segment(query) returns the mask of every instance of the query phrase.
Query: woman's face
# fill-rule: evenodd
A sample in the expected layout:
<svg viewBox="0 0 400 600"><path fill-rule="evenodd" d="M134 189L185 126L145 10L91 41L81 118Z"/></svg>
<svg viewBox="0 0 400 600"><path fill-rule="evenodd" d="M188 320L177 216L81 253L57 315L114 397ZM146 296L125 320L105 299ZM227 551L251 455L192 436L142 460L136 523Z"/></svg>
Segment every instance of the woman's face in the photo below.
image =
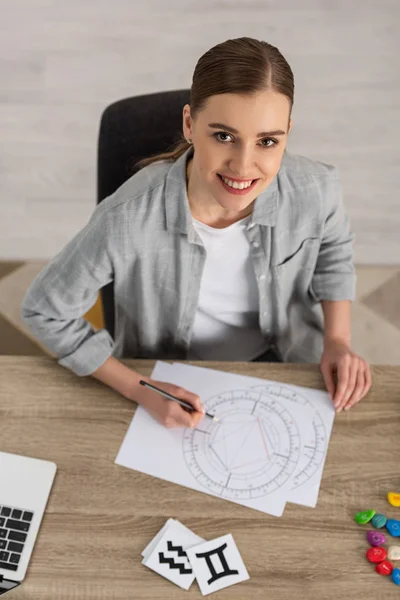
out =
<svg viewBox="0 0 400 600"><path fill-rule="evenodd" d="M231 214L244 211L253 203L257 196L267 188L279 170L292 122L287 130L290 108L290 103L285 95L265 90L254 95L222 94L210 97L205 107L193 121L190 115L190 105L185 105L183 112L183 129L185 137L192 140L195 152L190 165L190 186L196 205L220 207ZM233 180L244 180L246 184L251 183L249 188L239 192L223 182L221 176Z"/></svg>

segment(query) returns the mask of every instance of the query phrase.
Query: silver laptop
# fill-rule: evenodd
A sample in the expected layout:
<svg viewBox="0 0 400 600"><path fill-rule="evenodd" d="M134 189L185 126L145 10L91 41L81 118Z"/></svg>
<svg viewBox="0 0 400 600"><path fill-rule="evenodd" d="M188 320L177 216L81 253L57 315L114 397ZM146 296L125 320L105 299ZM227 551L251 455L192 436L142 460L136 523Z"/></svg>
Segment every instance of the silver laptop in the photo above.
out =
<svg viewBox="0 0 400 600"><path fill-rule="evenodd" d="M7 453L0 452L0 595L18 586L25 576L43 515L54 479L57 467L55 463L38 459Z"/></svg>

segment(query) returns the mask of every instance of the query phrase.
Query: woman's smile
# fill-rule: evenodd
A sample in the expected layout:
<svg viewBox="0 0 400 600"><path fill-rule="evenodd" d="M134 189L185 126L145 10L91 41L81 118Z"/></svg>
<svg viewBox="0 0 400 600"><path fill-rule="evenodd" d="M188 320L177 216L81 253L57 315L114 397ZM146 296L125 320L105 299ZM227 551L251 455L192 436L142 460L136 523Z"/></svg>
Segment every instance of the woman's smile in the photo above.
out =
<svg viewBox="0 0 400 600"><path fill-rule="evenodd" d="M253 180L250 184L245 187L241 187L245 185L246 184L238 184L234 183L234 185L240 185L240 187L233 187L233 186L226 183L220 174L217 174L217 176L222 185L225 190L232 194L237 195L244 195L246 194L254 188L258 180L258 179Z"/></svg>

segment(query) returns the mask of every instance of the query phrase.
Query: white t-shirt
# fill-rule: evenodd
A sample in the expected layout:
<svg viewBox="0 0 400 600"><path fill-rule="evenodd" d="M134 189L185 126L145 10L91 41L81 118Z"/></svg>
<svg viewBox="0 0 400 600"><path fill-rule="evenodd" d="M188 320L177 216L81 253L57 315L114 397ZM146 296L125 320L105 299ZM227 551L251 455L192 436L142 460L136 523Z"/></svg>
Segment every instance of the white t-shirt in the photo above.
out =
<svg viewBox="0 0 400 600"><path fill-rule="evenodd" d="M250 256L250 245L244 231L251 220L251 215L223 229L213 228L193 218L193 224L205 247L206 257L200 288L199 301L194 323L189 353L189 360L238 360L249 361L258 356L268 348L268 344L261 332L259 325L259 297L257 284Z"/></svg>

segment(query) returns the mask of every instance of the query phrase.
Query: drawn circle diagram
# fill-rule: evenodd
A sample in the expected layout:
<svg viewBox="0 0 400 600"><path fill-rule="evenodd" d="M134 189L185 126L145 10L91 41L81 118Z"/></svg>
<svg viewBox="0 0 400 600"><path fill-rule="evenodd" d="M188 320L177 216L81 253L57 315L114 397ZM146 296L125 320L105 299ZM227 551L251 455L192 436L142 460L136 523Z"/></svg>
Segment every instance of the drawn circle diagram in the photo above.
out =
<svg viewBox="0 0 400 600"><path fill-rule="evenodd" d="M300 438L296 423L289 411L274 398L269 397L262 391L245 389L224 392L210 398L204 403L207 411L218 416L218 422L205 418L198 429L186 429L183 436L183 452L187 466L200 485L212 492L226 498L248 500L267 495L278 490L294 473L300 457Z"/></svg>
<svg viewBox="0 0 400 600"><path fill-rule="evenodd" d="M293 490L308 482L320 467L325 456L327 439L325 426L319 413L314 404L301 394L283 386L274 384L268 384L251 387L253 389L262 392L270 398L281 402L290 410L296 406L303 414L307 414L307 426L302 429L301 439L302 445L302 451L299 463L292 479L292 484L289 488Z"/></svg>

